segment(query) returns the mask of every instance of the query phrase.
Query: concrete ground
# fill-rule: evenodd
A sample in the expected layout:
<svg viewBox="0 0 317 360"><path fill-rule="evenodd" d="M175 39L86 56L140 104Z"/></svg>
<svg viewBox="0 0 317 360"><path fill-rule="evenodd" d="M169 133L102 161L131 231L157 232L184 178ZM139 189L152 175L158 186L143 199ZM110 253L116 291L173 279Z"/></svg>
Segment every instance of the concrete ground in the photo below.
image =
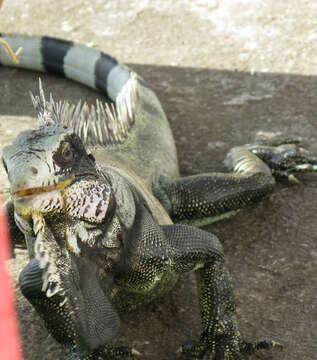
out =
<svg viewBox="0 0 317 360"><path fill-rule="evenodd" d="M196 0L107 0L72 1L26 0L4 1L0 14L0 32L14 32L55 36L85 43L99 48L128 64L143 76L156 91L169 117L178 148L181 171L183 175L222 170L222 159L231 146L251 142L258 130L276 131L303 136L305 147L317 153L316 102L317 90L317 2L301 0ZM263 352L248 358L268 360L316 360L317 346L317 236L316 232L317 174L301 177L302 185L279 184L270 198L255 208L244 210L237 217L212 225L207 229L217 234L224 244L228 266L231 272L237 298L240 328L245 337L251 340L266 337L275 339L284 345L284 351ZM116 343L132 345L144 354L145 359L174 359L179 344L196 337L199 332L199 314L192 277L185 277L170 296L122 319L122 329ZM2 68L0 72L0 142L2 146L11 141L20 130L34 126L33 112L28 91L37 92L38 73ZM18 306L26 360L51 359L67 359L65 353L46 332L34 311L17 290ZM57 97L76 101L82 97L93 103L97 93L82 86L56 77L41 75L46 89ZM15 260L11 261L15 279L26 260L25 253L19 252ZM2 169L0 181L3 185L7 183Z"/></svg>

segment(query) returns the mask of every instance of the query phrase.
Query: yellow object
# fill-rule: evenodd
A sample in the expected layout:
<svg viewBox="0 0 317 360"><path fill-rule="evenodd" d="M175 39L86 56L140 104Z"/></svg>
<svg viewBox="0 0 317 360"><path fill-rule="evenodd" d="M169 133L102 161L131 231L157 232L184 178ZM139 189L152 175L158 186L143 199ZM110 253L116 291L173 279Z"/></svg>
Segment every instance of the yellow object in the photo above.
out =
<svg viewBox="0 0 317 360"><path fill-rule="evenodd" d="M8 54L9 56L15 64L17 64L19 63L19 59L18 56L22 50L21 46L14 54L14 52L11 48L9 44L4 40L0 38L0 45L2 45ZM0 8L1 8L3 1L4 0L0 0Z"/></svg>
<svg viewBox="0 0 317 360"><path fill-rule="evenodd" d="M3 39L0 38L0 45L2 45L14 63L17 64L19 63L19 57L18 57L21 51L22 51L22 47L21 47L15 52L11 49L10 45ZM1 5L2 0L0 0L0 7Z"/></svg>

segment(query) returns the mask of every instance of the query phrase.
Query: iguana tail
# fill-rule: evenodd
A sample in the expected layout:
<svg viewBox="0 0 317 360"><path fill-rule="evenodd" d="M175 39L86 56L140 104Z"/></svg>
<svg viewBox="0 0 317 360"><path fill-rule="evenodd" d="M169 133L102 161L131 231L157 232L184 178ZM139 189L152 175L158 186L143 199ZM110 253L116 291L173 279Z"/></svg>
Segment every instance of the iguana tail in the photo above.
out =
<svg viewBox="0 0 317 360"><path fill-rule="evenodd" d="M83 84L95 89L99 89L114 104L105 104L97 100L96 105L88 110L87 104L80 103L76 106L69 106L68 101L54 108L53 104L48 104L52 111L58 110L56 120L63 125L72 127L76 133L80 136L86 145L99 145L120 144L127 138L130 128L135 124L138 88L138 76L126 66L119 64L117 60L108 55L90 47L65 40L48 37L43 37L9 34L11 35L0 34L0 40L2 39L6 45L7 51L0 46L0 65L4 65L56 74ZM40 87L40 97L34 103L42 102L39 107L45 108L45 101L44 93ZM22 48L18 62L12 61L12 54Z"/></svg>
<svg viewBox="0 0 317 360"><path fill-rule="evenodd" d="M47 37L30 36L13 34L0 34L0 38L3 38L10 46L14 52L22 46L23 49L20 55L20 60L19 64L14 64L8 54L0 46L0 65L11 66L39 71L43 71L60 75L86 85L92 88L99 89L113 101L115 101L121 90L133 74L131 70L125 66L119 64L117 60L112 57L93 48L70 41Z"/></svg>
<svg viewBox="0 0 317 360"><path fill-rule="evenodd" d="M121 146L121 152L116 153L116 161L122 165L133 169L137 173L142 173L148 182L152 181L153 174L165 169L165 174L178 175L176 150L170 127L163 109L155 94L145 83L141 77L112 57L96 49L69 41L48 37L44 37L10 34L0 34L0 39L4 39L15 53L22 46L18 64L14 64L7 52L0 45L0 66L2 65L57 74L101 91L113 103L107 104L97 101L95 106L88 107L87 104L70 105L66 102L52 106L48 104L58 116L51 117L64 126L72 127L77 135L81 137L85 145L91 148L113 146L117 149ZM40 88L40 96L35 99L36 108L44 108L45 98ZM97 161L108 163L107 159L103 156Z"/></svg>

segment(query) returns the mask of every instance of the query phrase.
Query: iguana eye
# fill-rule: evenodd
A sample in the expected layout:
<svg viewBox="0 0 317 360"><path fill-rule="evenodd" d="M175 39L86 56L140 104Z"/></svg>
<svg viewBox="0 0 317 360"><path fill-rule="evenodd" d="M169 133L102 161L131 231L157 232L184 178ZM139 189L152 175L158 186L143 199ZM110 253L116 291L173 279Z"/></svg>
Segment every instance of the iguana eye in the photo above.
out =
<svg viewBox="0 0 317 360"><path fill-rule="evenodd" d="M64 143L61 143L58 149L53 156L54 160L58 165L63 166L68 165L73 162L74 156L71 144L67 142L62 142Z"/></svg>
<svg viewBox="0 0 317 360"><path fill-rule="evenodd" d="M71 147L69 143L63 143L61 146L61 154L64 161L69 162L73 160L73 153Z"/></svg>

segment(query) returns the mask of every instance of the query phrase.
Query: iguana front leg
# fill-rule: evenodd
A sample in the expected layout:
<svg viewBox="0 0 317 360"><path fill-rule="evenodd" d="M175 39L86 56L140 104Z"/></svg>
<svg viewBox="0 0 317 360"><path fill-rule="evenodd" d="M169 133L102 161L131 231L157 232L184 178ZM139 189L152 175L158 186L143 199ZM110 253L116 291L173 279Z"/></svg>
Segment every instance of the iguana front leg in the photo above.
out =
<svg viewBox="0 0 317 360"><path fill-rule="evenodd" d="M246 342L242 339L237 325L236 312L236 307L230 278L224 262L224 257L221 245L217 238L212 234L199 229L183 225L171 225L162 227L169 244L169 258L171 262L173 271L180 273L191 271L195 271L196 275L201 314L202 328L202 332L199 341L183 345L178 351L181 356L185 356L197 359L236 360L242 359L241 353L251 353L261 349L267 349L279 345L273 341L269 340L265 340L253 343Z"/></svg>
<svg viewBox="0 0 317 360"><path fill-rule="evenodd" d="M42 290L43 286L43 271L39 266L37 259L32 259L25 268L21 272L19 281L21 290L23 294L34 307L44 321L46 327L55 339L66 347L69 351L73 359L80 360L114 360L125 359L134 360L138 358L140 354L134 349L127 347L116 347L109 345L103 345L91 351L83 349L81 344L71 315L72 311L64 297L58 293L51 297L47 297ZM51 282L50 287L54 286Z"/></svg>
<svg viewBox="0 0 317 360"><path fill-rule="evenodd" d="M120 325L119 317L112 305L111 290L114 276L110 273L106 273L101 277L96 276L96 262L86 252L80 256L66 249L52 233L51 228L39 213L32 214L34 232L36 239L34 246L36 255L21 272L19 280L20 288L23 294L34 307L44 321L47 328L56 340L68 348L73 359L80 360L109 360L128 359L135 360L140 354L133 349L128 347L115 347L107 344L116 334ZM64 240L68 241L66 236Z"/></svg>
<svg viewBox="0 0 317 360"><path fill-rule="evenodd" d="M207 225L219 219L233 214L243 208L258 202L273 191L275 184L275 177L283 176L295 181L294 173L300 172L317 171L317 157L300 147L289 142L297 143L299 138L285 137L278 135L255 144L242 146L233 148L226 156L225 164L232 173L208 173L176 179L161 176L157 183L153 183L153 192L169 213L174 222L180 222L198 226Z"/></svg>

